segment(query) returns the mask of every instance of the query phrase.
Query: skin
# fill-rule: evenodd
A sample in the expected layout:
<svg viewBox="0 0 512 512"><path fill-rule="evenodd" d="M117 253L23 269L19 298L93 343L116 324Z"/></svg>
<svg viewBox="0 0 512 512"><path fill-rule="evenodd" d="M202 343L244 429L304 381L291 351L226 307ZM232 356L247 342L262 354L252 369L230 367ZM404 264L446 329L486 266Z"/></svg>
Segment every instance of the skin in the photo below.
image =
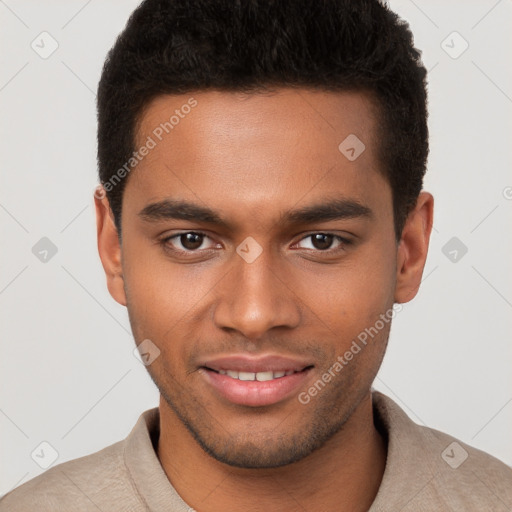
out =
<svg viewBox="0 0 512 512"><path fill-rule="evenodd" d="M264 408L233 404L219 396L208 384L199 366L199 359L233 353L268 354L306 357L314 366L300 391L307 391L350 346L353 340L395 304L409 302L418 291L427 254L433 218L433 196L422 191L397 243L394 232L391 187L379 171L374 104L369 96L360 92L338 93L280 88L272 94L246 94L211 91L155 98L145 111L138 130L136 148L193 95L199 104L131 171L124 191L121 244L107 199L96 198L98 246L111 297L127 307L136 343L149 339L162 351L147 369L160 391L160 435L157 454L169 479L186 503L202 512L229 510L266 511L366 511L376 496L385 467L386 443L374 424L370 388L385 354L390 322L307 404L301 404L296 395ZM296 224L283 223L281 215L289 211L338 198L356 201L371 209L372 215ZM203 221L167 219L150 222L137 215L148 204L165 199L185 200L213 210L231 225L225 227ZM356 134L367 148L355 161L349 161L337 147L350 134ZM250 235L262 247L262 254L249 265L235 250ZM189 231L206 233L195 246L179 237L161 243L162 238ZM329 232L353 242L347 245L334 238L316 246L310 235ZM184 256L171 250L188 250Z"/></svg>

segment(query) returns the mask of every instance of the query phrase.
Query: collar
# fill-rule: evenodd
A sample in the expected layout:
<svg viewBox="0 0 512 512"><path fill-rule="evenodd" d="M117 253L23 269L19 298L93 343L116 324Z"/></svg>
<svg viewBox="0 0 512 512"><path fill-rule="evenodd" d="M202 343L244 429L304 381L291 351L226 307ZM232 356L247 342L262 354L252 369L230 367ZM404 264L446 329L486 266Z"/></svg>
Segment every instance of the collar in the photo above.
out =
<svg viewBox="0 0 512 512"><path fill-rule="evenodd" d="M439 463L431 454L427 447L437 444L434 432L430 429L421 427L412 421L403 410L392 399L378 391L372 389L372 397L374 420L376 427L387 440L387 457L384 474L377 494L368 512L377 512L393 510L402 510L423 491L439 472Z"/></svg>

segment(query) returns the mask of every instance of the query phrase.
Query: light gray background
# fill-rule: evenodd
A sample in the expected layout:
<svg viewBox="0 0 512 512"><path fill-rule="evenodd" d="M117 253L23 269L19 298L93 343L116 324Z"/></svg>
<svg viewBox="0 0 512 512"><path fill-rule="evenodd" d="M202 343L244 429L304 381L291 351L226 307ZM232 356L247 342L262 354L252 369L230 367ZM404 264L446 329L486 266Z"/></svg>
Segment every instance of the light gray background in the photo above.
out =
<svg viewBox="0 0 512 512"><path fill-rule="evenodd" d="M109 296L97 251L92 193L96 182L96 148L95 91L105 55L139 0L0 0L0 95L1 117L0 148L1 167L0 198L1 253L0 276L1 347L0 428L1 444L0 495L43 472L30 455L45 440L59 453L55 464L99 450L127 436L142 410L158 405L158 394L142 365L132 356L134 345L126 311ZM389 349L374 386L397 401L415 421L449 433L512 464L512 383L511 362L512 302L511 243L512 223L512 179L511 170L512 103L511 38L512 2L508 0L451 1L397 0L390 5L409 22L429 71L431 151L425 189L435 195L435 225L421 292L394 320ZM43 30L49 32L60 46L48 59L42 59L30 46ZM32 252L33 245L46 236L59 248L57 254L44 264ZM469 249L453 263L441 250L455 236ZM456 30L470 45L457 59L450 57L464 48L459 36L446 37Z"/></svg>

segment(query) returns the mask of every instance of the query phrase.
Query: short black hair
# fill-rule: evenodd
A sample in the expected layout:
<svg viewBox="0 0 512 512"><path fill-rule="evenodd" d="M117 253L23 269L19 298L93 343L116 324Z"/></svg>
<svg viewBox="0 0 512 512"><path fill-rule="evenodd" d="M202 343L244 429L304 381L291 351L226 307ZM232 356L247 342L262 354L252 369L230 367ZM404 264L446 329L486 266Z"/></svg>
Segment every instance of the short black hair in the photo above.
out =
<svg viewBox="0 0 512 512"><path fill-rule="evenodd" d="M422 188L428 152L426 72L408 25L379 0L144 0L133 13L107 56L99 83L97 99L98 121L98 161L100 182L104 184L119 235L121 231L122 196L127 179L127 162L132 161L138 127L145 108L156 96L212 90L248 93L284 87L333 91L365 91L370 93L378 106L378 132L380 169L392 188L395 234L399 241L407 216L413 207Z"/></svg>

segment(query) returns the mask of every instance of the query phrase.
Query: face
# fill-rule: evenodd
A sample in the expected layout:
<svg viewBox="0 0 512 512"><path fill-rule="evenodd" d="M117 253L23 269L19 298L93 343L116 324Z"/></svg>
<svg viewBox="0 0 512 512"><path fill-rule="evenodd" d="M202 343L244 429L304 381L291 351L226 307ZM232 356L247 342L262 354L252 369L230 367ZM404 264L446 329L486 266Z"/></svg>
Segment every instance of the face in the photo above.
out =
<svg viewBox="0 0 512 512"><path fill-rule="evenodd" d="M410 244L405 236L398 246L394 234L391 188L379 171L374 109L369 97L363 94L281 89L273 93L245 95L215 91L157 98L146 109L138 129L136 148L152 146L128 177L123 199L121 247L109 216L107 199L97 201L100 251L112 297L126 306L137 345L148 338L161 353L147 368L171 414L185 426L207 453L220 461L239 467L277 467L304 458L337 433L369 391L384 354L390 327L389 315L395 302L409 300L416 292L426 253L423 231ZM351 133L360 140L344 146L338 147ZM168 134L161 127L174 114L173 125Z"/></svg>

